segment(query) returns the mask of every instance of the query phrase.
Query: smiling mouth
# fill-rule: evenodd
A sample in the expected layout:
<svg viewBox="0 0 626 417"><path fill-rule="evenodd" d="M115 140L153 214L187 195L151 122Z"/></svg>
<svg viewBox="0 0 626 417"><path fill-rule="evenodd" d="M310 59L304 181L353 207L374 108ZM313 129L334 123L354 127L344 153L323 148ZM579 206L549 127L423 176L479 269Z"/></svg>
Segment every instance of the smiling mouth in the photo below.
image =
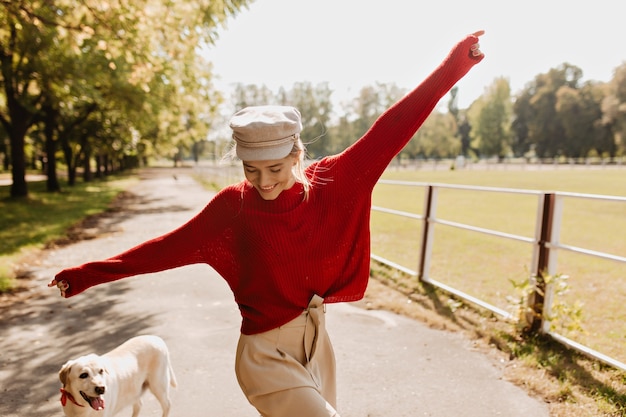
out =
<svg viewBox="0 0 626 417"><path fill-rule="evenodd" d="M276 186L275 184L267 187L258 186L264 192L269 192L273 190Z"/></svg>
<svg viewBox="0 0 626 417"><path fill-rule="evenodd" d="M105 407L105 402L103 397L102 396L92 397L89 396L82 391L79 391L84 400L87 401L91 407L93 409L97 411L103 410Z"/></svg>

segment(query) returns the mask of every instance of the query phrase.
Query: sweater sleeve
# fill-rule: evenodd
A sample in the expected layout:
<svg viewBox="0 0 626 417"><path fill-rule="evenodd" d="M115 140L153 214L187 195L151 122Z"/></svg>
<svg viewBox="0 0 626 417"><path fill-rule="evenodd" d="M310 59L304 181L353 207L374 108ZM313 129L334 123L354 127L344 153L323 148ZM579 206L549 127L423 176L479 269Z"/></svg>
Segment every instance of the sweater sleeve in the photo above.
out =
<svg viewBox="0 0 626 417"><path fill-rule="evenodd" d="M162 271L196 263L208 263L207 252L206 248L217 240L228 223L228 213L232 213L218 193L203 210L186 223L176 229L161 236L151 239L117 255L104 260L91 262L78 266L65 269L58 273L55 278L58 281L64 280L69 284L69 288L66 292L66 298L76 295L93 286L132 276Z"/></svg>
<svg viewBox="0 0 626 417"><path fill-rule="evenodd" d="M373 186L393 158L398 154L428 117L442 97L475 65L483 59L483 55L476 57L472 56L471 45L478 43L478 37L474 35L468 35L454 46L447 56L433 72L415 88L379 116L375 122L365 134L339 156L344 161L348 160L352 170L359 174L354 177L365 180L369 184Z"/></svg>

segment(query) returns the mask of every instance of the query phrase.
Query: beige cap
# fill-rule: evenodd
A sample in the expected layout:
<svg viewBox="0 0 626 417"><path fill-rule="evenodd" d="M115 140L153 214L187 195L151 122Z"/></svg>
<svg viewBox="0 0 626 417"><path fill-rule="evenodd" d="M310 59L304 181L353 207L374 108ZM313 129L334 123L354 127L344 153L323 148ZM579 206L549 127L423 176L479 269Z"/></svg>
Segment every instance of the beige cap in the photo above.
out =
<svg viewBox="0 0 626 417"><path fill-rule="evenodd" d="M292 150L295 143L298 139L302 128L300 112L296 108L289 106L252 106L244 108L233 115L230 121L230 126L234 132L232 136L236 143L236 154L242 161L252 161L281 159L287 156Z"/></svg>

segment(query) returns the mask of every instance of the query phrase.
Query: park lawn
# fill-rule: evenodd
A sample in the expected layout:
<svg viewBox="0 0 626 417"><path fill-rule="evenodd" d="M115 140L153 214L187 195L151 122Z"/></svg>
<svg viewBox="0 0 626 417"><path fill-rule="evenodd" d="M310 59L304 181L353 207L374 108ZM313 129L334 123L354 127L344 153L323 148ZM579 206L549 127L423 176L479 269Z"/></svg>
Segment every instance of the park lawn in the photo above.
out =
<svg viewBox="0 0 626 417"><path fill-rule="evenodd" d="M58 193L46 192L46 181L29 182L29 197L13 199L9 197L9 186L0 186L0 292L10 290L14 284L15 264L26 251L42 248L47 244L66 235L68 229L85 218L106 211L115 197L135 180L129 176L111 176L104 180L99 180L88 183L79 183L71 187L62 184L63 191Z"/></svg>
<svg viewBox="0 0 626 417"><path fill-rule="evenodd" d="M512 283L527 279L532 258L532 244L504 239L437 224L429 277L512 313L517 309L512 300L520 299L519 289ZM626 340L626 311L621 300L626 299L626 264L560 251L558 255L558 273L568 276L568 292L556 298L554 303L571 308L580 305L581 315L571 310L554 322L557 332L625 363L626 353L622 348ZM520 189L545 192L549 191L620 196L626 196L626 168L586 169L559 168L552 170L474 170L428 171L388 170L382 178L423 183L451 184ZM527 237L534 238L539 196L535 194L513 194L440 188L438 200L437 218ZM621 256L626 255L626 203L565 197L560 239L560 243ZM374 211L372 215L372 252L412 270L418 269L421 221ZM372 198L374 205L420 214L424 211L425 187L378 184ZM583 331L575 330L579 324Z"/></svg>

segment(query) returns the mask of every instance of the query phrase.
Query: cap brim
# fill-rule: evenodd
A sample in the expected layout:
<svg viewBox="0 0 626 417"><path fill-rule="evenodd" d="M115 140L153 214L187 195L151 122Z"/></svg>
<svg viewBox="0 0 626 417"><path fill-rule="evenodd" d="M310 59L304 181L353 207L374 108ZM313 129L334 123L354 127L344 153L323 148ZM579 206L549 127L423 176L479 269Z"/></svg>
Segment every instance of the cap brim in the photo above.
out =
<svg viewBox="0 0 626 417"><path fill-rule="evenodd" d="M293 142L288 142L288 143L276 146L268 147L264 148L260 147L253 148L241 146L238 142L236 146L236 151L237 157L243 161L261 161L282 159L288 156L291 152L293 148Z"/></svg>

